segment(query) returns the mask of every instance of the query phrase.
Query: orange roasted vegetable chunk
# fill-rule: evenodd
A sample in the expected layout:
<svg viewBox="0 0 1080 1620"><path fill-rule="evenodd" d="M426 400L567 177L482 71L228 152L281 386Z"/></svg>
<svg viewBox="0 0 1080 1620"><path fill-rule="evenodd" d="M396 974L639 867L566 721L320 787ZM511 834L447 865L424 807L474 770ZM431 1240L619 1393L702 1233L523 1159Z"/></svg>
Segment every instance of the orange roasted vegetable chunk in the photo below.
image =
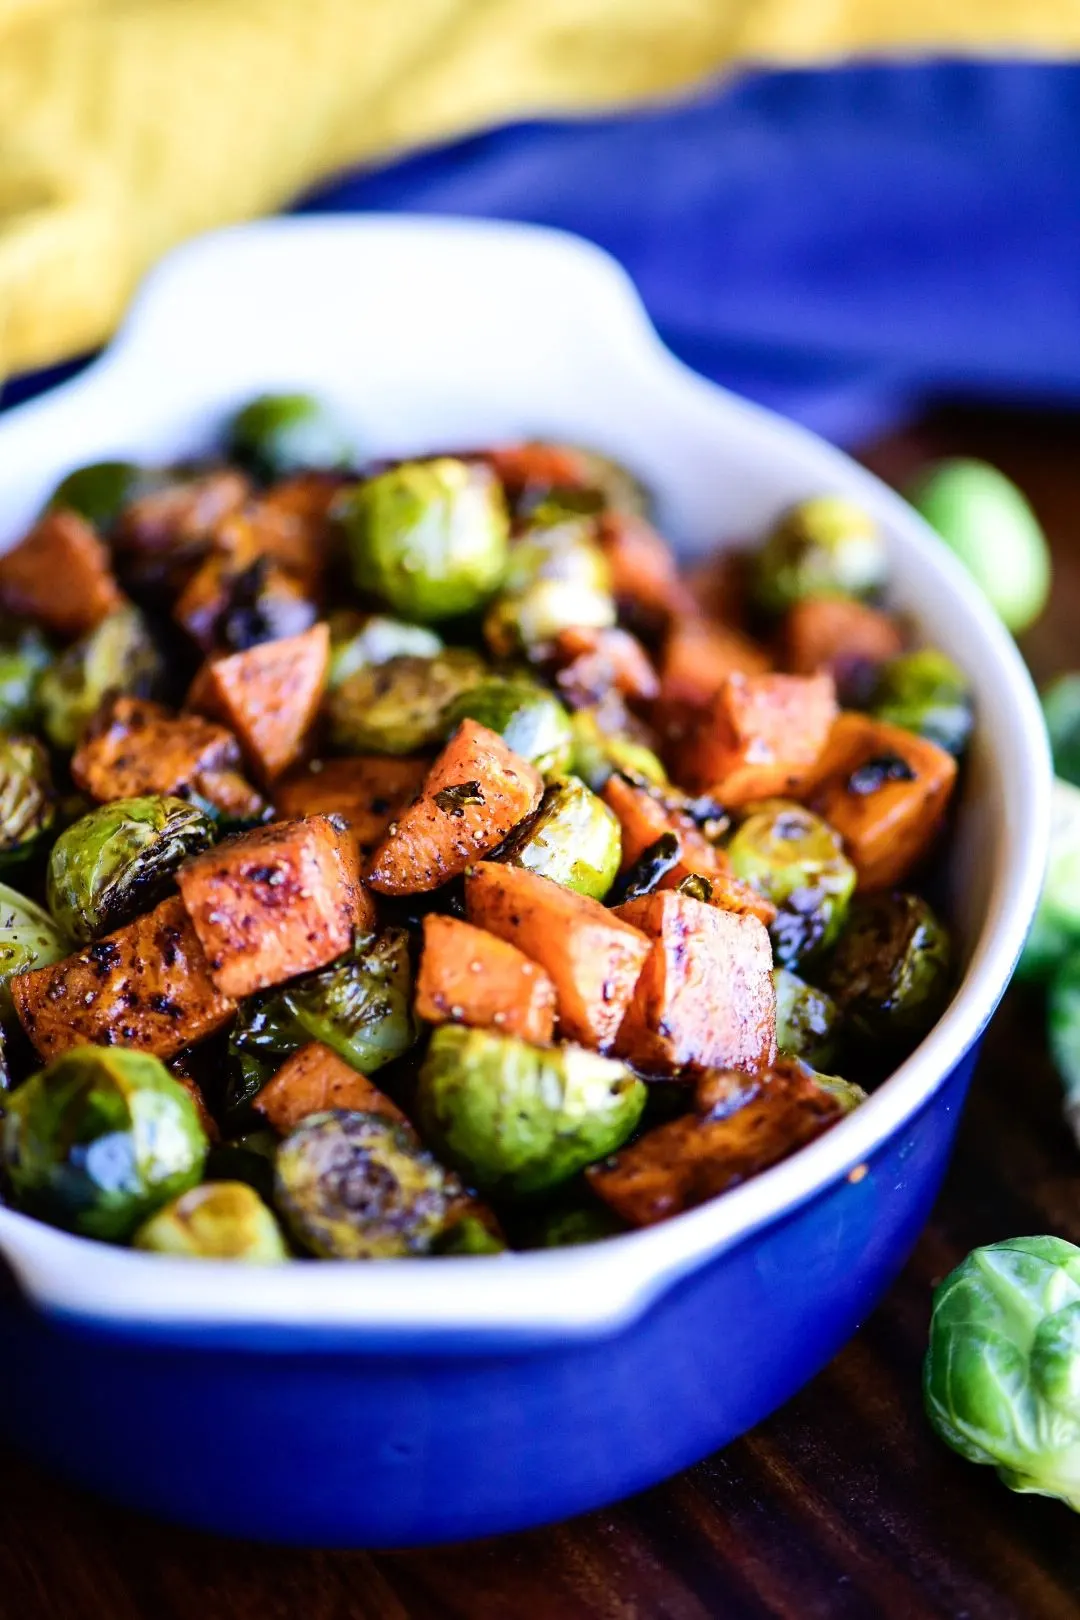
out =
<svg viewBox="0 0 1080 1620"><path fill-rule="evenodd" d="M374 928L374 903L358 881L356 852L347 830L325 815L273 824L227 839L183 863L177 875L178 886L204 950L214 982L222 992L238 999L329 963L349 949L355 932Z"/></svg>
<svg viewBox="0 0 1080 1620"><path fill-rule="evenodd" d="M847 853L857 870L859 891L883 889L898 884L927 851L939 829L955 784L957 768L955 758L932 742L902 728L861 714L844 712L836 721L806 801L842 835Z"/></svg>
<svg viewBox="0 0 1080 1620"><path fill-rule="evenodd" d="M683 706L698 710L708 706L727 677L734 673L760 675L770 670L770 658L762 647L738 630L694 615L684 615L672 623L665 640L660 665L660 702L662 707Z"/></svg>
<svg viewBox="0 0 1080 1620"><path fill-rule="evenodd" d="M615 1041L615 1052L647 1071L670 1072L686 1068L722 1068L760 1070L775 1060L775 995L772 979L772 950L767 928L755 917L724 910L677 892L661 890L617 907L615 914L654 941Z"/></svg>
<svg viewBox="0 0 1080 1620"><path fill-rule="evenodd" d="M201 558L211 549L221 549L216 533L226 518L243 504L251 489L248 479L234 468L220 468L194 478L182 478L130 501L119 517L113 542L126 578L141 586L178 588Z"/></svg>
<svg viewBox="0 0 1080 1620"><path fill-rule="evenodd" d="M764 926L769 927L778 915L776 906L747 883L727 873L717 873L710 878L712 892L709 903L722 910L757 918ZM667 885L661 883L661 890Z"/></svg>
<svg viewBox="0 0 1080 1620"><path fill-rule="evenodd" d="M301 634L261 643L244 651L211 659L204 667L189 698L189 705L224 722L236 736L249 766L266 782L276 779L297 759L322 697L329 660L329 627L322 621Z"/></svg>
<svg viewBox="0 0 1080 1620"><path fill-rule="evenodd" d="M597 537L610 567L613 593L622 612L644 628L661 628L671 618L694 611L694 596L680 577L671 547L653 526L641 516L620 510L609 510L600 514L597 523Z"/></svg>
<svg viewBox="0 0 1080 1620"><path fill-rule="evenodd" d="M472 860L494 849L509 832L537 808L544 788L539 771L508 749L500 736L472 719L463 721L428 770L419 797L390 826L369 862L367 879L371 887L385 894L398 895L432 891L464 871Z"/></svg>
<svg viewBox="0 0 1080 1620"><path fill-rule="evenodd" d="M620 870L624 873L665 832L675 832L680 840L680 860L661 882L661 888L674 888L689 875L696 874L714 880L726 870L726 858L704 835L688 816L666 806L648 790L615 773L609 778L602 791L602 796L619 821L622 832L622 860Z"/></svg>
<svg viewBox="0 0 1080 1620"><path fill-rule="evenodd" d="M161 706L148 700L118 696L106 705L86 730L70 763L75 784L100 802L155 793L205 801L232 819L247 819L259 815L265 807L260 796L239 773L240 749L230 731L197 715L172 716Z"/></svg>
<svg viewBox="0 0 1080 1620"><path fill-rule="evenodd" d="M659 1127L586 1172L593 1190L629 1224L648 1226L695 1207L757 1175L826 1131L842 1117L845 1105L814 1081L812 1073L796 1060L782 1060L763 1077L762 1087L741 1106L717 1119L688 1114ZM731 1091L737 1096L745 1084L745 1077L736 1077Z"/></svg>
<svg viewBox="0 0 1080 1620"><path fill-rule="evenodd" d="M430 762L427 758L366 755L315 761L290 773L277 782L274 789L274 806L283 819L332 812L346 820L361 857L370 855L389 825L420 792Z"/></svg>
<svg viewBox="0 0 1080 1620"><path fill-rule="evenodd" d="M279 1135L285 1135L310 1114L335 1109L381 1114L403 1124L408 1124L398 1107L366 1077L351 1067L328 1046L314 1041L295 1052L253 1099L252 1107L264 1117Z"/></svg>
<svg viewBox="0 0 1080 1620"><path fill-rule="evenodd" d="M480 1028L492 1028L543 1046L553 1039L557 989L547 973L513 945L489 932L452 917L430 913L423 921L423 950L416 988L415 1010L422 1019L435 1024L452 1021Z"/></svg>
<svg viewBox="0 0 1080 1620"><path fill-rule="evenodd" d="M656 671L640 641L625 630L617 628L567 627L555 637L551 663L556 668L555 683L574 708L598 703L613 689L628 699L644 702L656 698L659 688Z"/></svg>
<svg viewBox="0 0 1080 1620"><path fill-rule="evenodd" d="M643 934L596 901L522 868L485 861L466 877L466 907L469 921L514 945L546 971L556 988L560 1034L582 1045L603 1050L612 1044L651 946Z"/></svg>
<svg viewBox="0 0 1080 1620"><path fill-rule="evenodd" d="M298 580L307 592L319 590L329 557L331 533L330 511L343 482L340 476L321 473L303 473L277 483L225 521L215 537L217 543L229 551L259 555L279 564Z"/></svg>
<svg viewBox="0 0 1080 1620"><path fill-rule="evenodd" d="M0 556L0 607L15 615L30 618L63 639L74 639L92 630L106 616L121 606L124 600L111 569L108 552L89 523L73 511L59 510L46 514L17 546Z"/></svg>
<svg viewBox="0 0 1080 1620"><path fill-rule="evenodd" d="M289 572L265 556L244 550L234 553L215 551L198 565L172 606L172 617L206 655L225 648L298 634L309 627L318 615L302 584Z"/></svg>
<svg viewBox="0 0 1080 1620"><path fill-rule="evenodd" d="M727 677L707 710L679 747L677 778L695 791L710 791L725 805L738 806L770 796L797 796L802 785L811 778L836 716L835 684L829 675L801 676L771 674L752 676L732 674Z"/></svg>
<svg viewBox="0 0 1080 1620"><path fill-rule="evenodd" d="M784 668L796 674L829 673L841 685L864 670L872 670L900 654L905 643L898 622L885 612L853 599L840 597L807 597L795 604L786 615L780 632Z"/></svg>
<svg viewBox="0 0 1080 1620"><path fill-rule="evenodd" d="M221 1029L233 1016L236 1004L213 983L203 949L180 897L171 896L149 913L58 963L19 975L9 981L20 1021L36 1051L45 1060L80 1044L117 1045L169 1059L185 1047Z"/></svg>

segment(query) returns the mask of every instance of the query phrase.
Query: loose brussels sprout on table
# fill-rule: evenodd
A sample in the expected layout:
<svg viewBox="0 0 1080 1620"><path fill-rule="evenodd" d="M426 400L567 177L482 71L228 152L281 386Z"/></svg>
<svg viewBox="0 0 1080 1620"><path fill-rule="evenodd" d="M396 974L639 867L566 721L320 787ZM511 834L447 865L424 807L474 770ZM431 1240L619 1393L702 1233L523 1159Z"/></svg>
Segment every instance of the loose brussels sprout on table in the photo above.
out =
<svg viewBox="0 0 1080 1620"><path fill-rule="evenodd" d="M1054 767L1057 777L1074 786L1080 787L1080 674L1068 673L1055 678L1042 692L1042 706L1051 745Z"/></svg>

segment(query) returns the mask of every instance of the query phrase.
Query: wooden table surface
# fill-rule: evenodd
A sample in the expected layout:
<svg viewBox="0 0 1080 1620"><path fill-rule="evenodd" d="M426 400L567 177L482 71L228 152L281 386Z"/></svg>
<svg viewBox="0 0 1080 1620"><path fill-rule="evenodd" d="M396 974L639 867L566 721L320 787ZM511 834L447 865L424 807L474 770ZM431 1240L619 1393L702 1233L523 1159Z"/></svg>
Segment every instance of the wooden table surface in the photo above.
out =
<svg viewBox="0 0 1080 1620"><path fill-rule="evenodd" d="M813 1383L750 1436L676 1479L618 1506L557 1527L481 1544L398 1554L301 1552L230 1543L157 1526L82 1497L0 1452L0 1620L492 1620L879 1620L1076 1620L1080 1613L1080 1523L1060 1504L1010 1494L989 1471L960 1462L933 1439L921 1414L920 1377L932 1285L977 1243L1050 1231L1080 1242L1080 1155L1060 1122L1058 1090L1042 1049L1039 1003L1013 991L995 1022L976 1077L947 1188L903 1276L857 1337ZM900 482L930 456L975 453L995 461L1027 490L1053 539L1057 566L1054 603L1024 646L1038 679L1080 660L1080 419L949 411L870 451L866 460L885 476Z"/></svg>

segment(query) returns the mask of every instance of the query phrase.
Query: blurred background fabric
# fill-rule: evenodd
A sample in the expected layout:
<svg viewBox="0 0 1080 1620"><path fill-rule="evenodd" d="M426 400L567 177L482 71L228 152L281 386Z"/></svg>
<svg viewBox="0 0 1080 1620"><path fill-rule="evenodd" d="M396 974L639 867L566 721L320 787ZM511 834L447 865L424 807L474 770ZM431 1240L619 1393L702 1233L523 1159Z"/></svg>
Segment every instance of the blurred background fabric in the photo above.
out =
<svg viewBox="0 0 1080 1620"><path fill-rule="evenodd" d="M628 0L337 0L0 0L0 375L65 359L102 341L116 324L140 275L173 242L204 228L289 205L336 209L411 209L540 221L578 231L610 249L632 273L663 336L692 366L842 439L864 437L912 401L938 391L1055 399L1071 396L1080 377L1080 67L981 60L738 73L743 59L798 62L862 51L941 45L1026 55L1080 51L1080 3L1066 0L675 0L662 7ZM7 386L7 404L55 377L50 372Z"/></svg>

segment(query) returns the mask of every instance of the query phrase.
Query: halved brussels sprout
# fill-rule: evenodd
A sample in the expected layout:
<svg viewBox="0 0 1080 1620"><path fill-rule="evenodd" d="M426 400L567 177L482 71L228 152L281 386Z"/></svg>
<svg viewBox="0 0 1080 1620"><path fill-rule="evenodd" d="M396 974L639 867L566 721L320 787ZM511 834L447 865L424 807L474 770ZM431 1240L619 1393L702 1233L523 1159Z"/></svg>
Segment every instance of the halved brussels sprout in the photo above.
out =
<svg viewBox="0 0 1080 1620"><path fill-rule="evenodd" d="M547 778L560 775L568 768L573 748L573 734L568 714L553 692L524 677L489 675L451 701L445 712L446 736L451 735L464 718L472 718L500 735L514 753L533 764Z"/></svg>
<svg viewBox="0 0 1080 1620"><path fill-rule="evenodd" d="M322 402L306 393L271 393L256 397L234 415L226 433L227 456L261 481L271 483L302 471L347 468L354 459L354 450L342 425Z"/></svg>
<svg viewBox="0 0 1080 1620"><path fill-rule="evenodd" d="M137 1249L183 1257L228 1260L257 1264L273 1264L289 1259L289 1252L275 1216L251 1187L241 1182L218 1181L197 1186L175 1198L158 1211L135 1232L133 1246Z"/></svg>
<svg viewBox="0 0 1080 1620"><path fill-rule="evenodd" d="M1066 957L1080 947L1080 787L1055 776L1051 799L1051 821L1048 862L1038 909L1017 968L1018 978L1044 980Z"/></svg>
<svg viewBox="0 0 1080 1620"><path fill-rule="evenodd" d="M611 775L619 771L661 786L669 781L663 764L651 749L626 734L608 730L605 724L606 711L587 708L573 712L571 721L574 743L571 767L573 774L581 778L592 791L599 793Z"/></svg>
<svg viewBox="0 0 1080 1620"><path fill-rule="evenodd" d="M612 887L622 858L621 824L606 803L575 777L566 777L551 783L546 789L537 812L505 841L495 858L514 866L523 867L588 897L602 900Z"/></svg>
<svg viewBox="0 0 1080 1620"><path fill-rule="evenodd" d="M450 1225L436 1238L431 1252L444 1257L493 1255L507 1252L507 1244L485 1221L473 1214L465 1214Z"/></svg>
<svg viewBox="0 0 1080 1620"><path fill-rule="evenodd" d="M231 1069L228 1103L232 1112L241 1109L296 1050L313 1040L325 1044L360 1073L370 1074L405 1053L417 1038L417 1029L412 1010L412 978L407 931L390 927L377 936L360 937L352 952L321 970L243 1001L229 1044Z"/></svg>
<svg viewBox="0 0 1080 1620"><path fill-rule="evenodd" d="M947 998L951 980L951 951L947 932L924 899L907 893L883 893L857 897L820 981L839 1006L850 1031L891 1058L913 1048L939 1017Z"/></svg>
<svg viewBox="0 0 1080 1620"><path fill-rule="evenodd" d="M278 1147L274 1200L297 1244L323 1259L377 1259L428 1254L446 1227L452 1206L461 1193L460 1184L421 1145L411 1130L381 1115L338 1110L308 1116Z"/></svg>
<svg viewBox="0 0 1080 1620"><path fill-rule="evenodd" d="M50 1223L92 1237L123 1243L157 1209L201 1180L208 1144L192 1098L156 1057L131 1051L85 1046L72 1049L53 1060L6 1099L3 1126L3 1164L18 1207Z"/></svg>
<svg viewBox="0 0 1080 1620"><path fill-rule="evenodd" d="M892 660L881 671L869 709L875 716L927 738L958 758L963 754L975 723L972 688L965 675L951 659L935 649L925 648L903 654Z"/></svg>
<svg viewBox="0 0 1080 1620"><path fill-rule="evenodd" d="M15 731L36 727L40 717L39 688L42 676L52 660L53 652L36 626L16 622L0 624L0 730Z"/></svg>
<svg viewBox="0 0 1080 1620"><path fill-rule="evenodd" d="M138 494L153 477L134 463L116 460L87 464L72 471L60 482L47 504L49 510L65 509L75 511L100 530L109 533L124 507Z"/></svg>
<svg viewBox="0 0 1080 1620"><path fill-rule="evenodd" d="M103 619L92 632L68 648L42 676L38 692L46 735L55 748L73 751L87 722L93 717L106 695L119 693L141 697L150 696L162 675L162 661L141 612L129 605Z"/></svg>
<svg viewBox="0 0 1080 1620"><path fill-rule="evenodd" d="M749 884L778 907L778 916L770 928L776 963L790 967L827 948L839 936L858 874L844 854L841 837L827 822L798 803L782 800L764 801L743 820L726 847L733 874Z"/></svg>
<svg viewBox="0 0 1080 1620"><path fill-rule="evenodd" d="M556 511L538 517L511 546L499 596L485 617L484 634L490 648L500 658L530 651L552 641L562 630L572 627L610 628L616 621L610 566L602 548L594 541L591 522Z"/></svg>
<svg viewBox="0 0 1080 1620"><path fill-rule="evenodd" d="M798 1057L816 1070L828 1069L834 1058L841 1019L839 1008L827 993L810 985L788 969L780 967L774 969L773 978L776 995L776 1043L781 1054Z"/></svg>
<svg viewBox="0 0 1080 1620"><path fill-rule="evenodd" d="M403 755L441 742L445 735L445 714L448 703L482 679L487 668L479 657L469 651L450 648L433 657L396 656L384 663L356 671L327 695L326 708L329 742L336 752L347 754L368 752Z"/></svg>
<svg viewBox="0 0 1080 1620"><path fill-rule="evenodd" d="M187 857L208 848L215 838L215 826L200 809L182 800L159 795L117 800L97 807L76 821L58 838L51 851L47 881L48 905L56 921L76 940L86 942L107 934L153 906L170 891L175 871Z"/></svg>
<svg viewBox="0 0 1080 1620"><path fill-rule="evenodd" d="M9 980L19 973L58 962L71 953L71 944L47 912L32 901L6 885L0 883L0 1020L9 1019L13 1014Z"/></svg>
<svg viewBox="0 0 1080 1620"><path fill-rule="evenodd" d="M418 1117L426 1138L480 1190L515 1195L534 1194L565 1181L585 1166L618 1148L634 1130L645 1104L646 1088L624 1064L572 1045L547 1050L491 1031L445 1025L435 1030L420 1073L417 1094Z"/></svg>
<svg viewBox="0 0 1080 1620"><path fill-rule="evenodd" d="M393 658L406 656L427 659L436 657L443 650L443 642L435 632L425 627L378 614L363 614L350 609L342 609L329 614L330 658L326 685L331 691L359 671L389 662Z"/></svg>
<svg viewBox="0 0 1080 1620"><path fill-rule="evenodd" d="M52 780L48 757L41 743L35 737L0 734L0 870L9 870L22 864L41 849L52 833L56 822L58 803Z"/></svg>
<svg viewBox="0 0 1080 1620"><path fill-rule="evenodd" d="M501 486L487 467L447 458L403 463L344 493L336 510L345 532L356 587L378 597L404 618L427 622L463 615L479 609L499 585L506 561L509 521Z"/></svg>
<svg viewBox="0 0 1080 1620"><path fill-rule="evenodd" d="M801 502L783 515L752 562L752 590L757 607L771 615L779 615L808 596L835 595L865 597L874 594L886 584L887 562L884 540L876 521L856 504L838 496L823 496Z"/></svg>

